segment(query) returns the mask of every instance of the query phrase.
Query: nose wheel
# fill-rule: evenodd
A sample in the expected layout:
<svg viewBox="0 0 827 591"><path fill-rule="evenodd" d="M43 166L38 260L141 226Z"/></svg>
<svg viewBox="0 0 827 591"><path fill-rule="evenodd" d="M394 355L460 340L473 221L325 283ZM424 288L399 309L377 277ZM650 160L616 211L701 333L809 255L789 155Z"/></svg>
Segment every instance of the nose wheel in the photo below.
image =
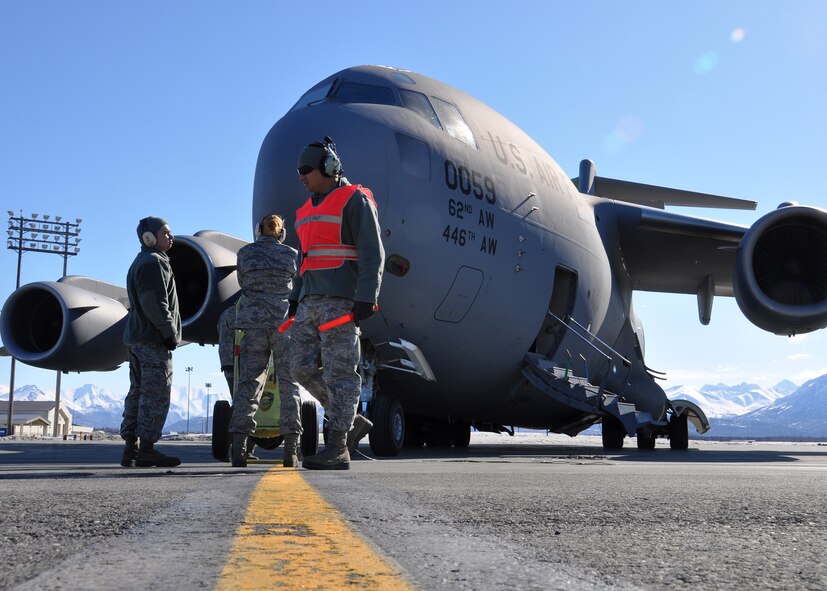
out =
<svg viewBox="0 0 827 591"><path fill-rule="evenodd" d="M374 424L369 436L370 446L373 453L378 456L395 456L399 454L405 441L405 418L401 403L396 397L379 394L370 402L369 417Z"/></svg>
<svg viewBox="0 0 827 591"><path fill-rule="evenodd" d="M301 452L304 458L316 455L318 448L319 423L318 422L318 403L314 400L304 400L301 405L301 422L302 426L301 445Z"/></svg>

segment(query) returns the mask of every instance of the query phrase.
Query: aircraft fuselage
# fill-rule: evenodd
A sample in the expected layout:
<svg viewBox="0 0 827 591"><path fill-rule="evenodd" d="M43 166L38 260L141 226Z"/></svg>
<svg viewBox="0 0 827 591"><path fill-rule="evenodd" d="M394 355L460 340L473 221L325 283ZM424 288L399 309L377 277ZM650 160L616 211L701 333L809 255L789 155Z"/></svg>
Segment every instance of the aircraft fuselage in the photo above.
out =
<svg viewBox="0 0 827 591"><path fill-rule="evenodd" d="M328 98L316 104L303 104L304 98L272 128L261 149L256 175L253 221L272 211L290 218L307 197L294 169L301 147L326 135L335 138L348 180L373 189L388 263L379 299L380 314L363 325L363 336L377 347L390 340L404 339L419 346L436 374L435 383L393 372L383 374L380 383L399 397L406 410L437 416L543 427L563 423L572 412L540 394L516 393L526 353L544 348L562 367L620 392L628 371L615 361L611 363L584 340L558 327L556 337L546 321L556 277L565 277L569 284L562 310L604 342L615 343L629 317L631 288L613 275L593 209L594 198L580 194L553 159L522 130L471 96L427 78L384 68L352 68L331 77L310 90L311 99L327 89ZM404 106L399 92L420 92L434 102L443 101L457 108L468 127L448 133L418 112ZM336 101L335 92L346 84L359 85L359 101L371 99L369 87L381 88L376 99L400 104ZM663 391L648 405L655 414L663 413Z"/></svg>

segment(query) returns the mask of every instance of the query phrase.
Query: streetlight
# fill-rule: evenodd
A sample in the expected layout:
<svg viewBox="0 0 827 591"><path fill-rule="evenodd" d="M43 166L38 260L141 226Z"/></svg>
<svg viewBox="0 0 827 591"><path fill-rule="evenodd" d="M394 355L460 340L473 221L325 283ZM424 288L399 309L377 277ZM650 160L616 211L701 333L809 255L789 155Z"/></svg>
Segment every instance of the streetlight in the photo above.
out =
<svg viewBox="0 0 827 591"><path fill-rule="evenodd" d="M77 218L75 223L61 221L61 216L55 216L55 220L50 220L51 215L45 214L38 220L39 214L33 213L28 217L23 216L22 209L17 217L12 210L9 210L7 248L18 252L16 290L20 288L20 281L23 252L43 252L61 255L64 260L62 277L66 277L67 271L68 257L77 255L79 251L80 218ZM16 360L13 356L11 362L9 407L8 405L8 434L13 434L13 401ZM59 415L61 380L61 373L58 369L56 377L54 437L59 435Z"/></svg>
<svg viewBox="0 0 827 591"><path fill-rule="evenodd" d="M191 373L194 369L190 366L186 367L186 371L188 374L188 378L187 401L187 424L186 433L189 434L190 407L190 387Z"/></svg>
<svg viewBox="0 0 827 591"><path fill-rule="evenodd" d="M205 385L207 392L207 411L205 427L204 432L209 434L209 430L208 428L209 424L210 408L210 389L213 385L208 381Z"/></svg>

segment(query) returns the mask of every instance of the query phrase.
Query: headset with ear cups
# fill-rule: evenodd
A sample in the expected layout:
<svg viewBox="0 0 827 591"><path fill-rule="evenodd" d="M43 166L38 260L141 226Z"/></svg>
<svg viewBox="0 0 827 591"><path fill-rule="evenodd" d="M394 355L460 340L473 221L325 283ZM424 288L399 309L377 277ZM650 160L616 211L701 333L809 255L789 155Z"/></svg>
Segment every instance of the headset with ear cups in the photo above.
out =
<svg viewBox="0 0 827 591"><path fill-rule="evenodd" d="M142 232L141 237L142 244L149 248L156 246L157 242L156 235L149 231L146 219L142 219L141 223L144 229Z"/></svg>
<svg viewBox="0 0 827 591"><path fill-rule="evenodd" d="M322 175L329 178L336 176L342 172L341 162L336 152L336 147L334 141L329 136L325 136L320 146L324 148L325 154L320 163L319 168Z"/></svg>

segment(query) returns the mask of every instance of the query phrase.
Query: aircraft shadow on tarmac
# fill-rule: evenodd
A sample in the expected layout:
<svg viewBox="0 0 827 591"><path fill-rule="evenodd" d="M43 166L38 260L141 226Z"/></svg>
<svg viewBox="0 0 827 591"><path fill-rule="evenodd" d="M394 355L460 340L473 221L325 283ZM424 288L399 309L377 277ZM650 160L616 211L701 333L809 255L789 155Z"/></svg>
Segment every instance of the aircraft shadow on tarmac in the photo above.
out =
<svg viewBox="0 0 827 591"><path fill-rule="evenodd" d="M653 462L710 463L783 463L800 461L801 457L816 457L827 458L827 447L820 451L800 449L792 453L788 450L700 449L691 447L684 451L675 451L670 449L640 450L633 448L611 451L595 446L516 444L470 446L466 449L449 448L445 449L403 449L399 456L391 459L375 458L380 461L407 460L420 460L498 462L561 460ZM368 448L363 446L365 457L358 453L352 455L352 461L363 459L373 459Z"/></svg>
<svg viewBox="0 0 827 591"><path fill-rule="evenodd" d="M269 467L281 465L282 449L259 452L261 462L251 462L248 469L233 468L227 463L212 458L210 444L163 442L163 451L182 460L181 466L173 469L155 468L124 468L119 466L121 447L110 443L91 443L9 442L0 444L0 479L42 478L129 477L154 477L167 475L194 476L221 474L235 475L256 474ZM362 445L352 456L353 469L358 469L358 464L367 461L424 461L498 463L541 462L657 462L749 464L754 463L795 463L804 458L827 458L827 447L811 449L709 449L691 448L685 451L674 451L669 449L641 450L630 448L609 452L598 446L514 444L471 445L467 448L404 448L398 456L391 458L375 458L368 445Z"/></svg>

